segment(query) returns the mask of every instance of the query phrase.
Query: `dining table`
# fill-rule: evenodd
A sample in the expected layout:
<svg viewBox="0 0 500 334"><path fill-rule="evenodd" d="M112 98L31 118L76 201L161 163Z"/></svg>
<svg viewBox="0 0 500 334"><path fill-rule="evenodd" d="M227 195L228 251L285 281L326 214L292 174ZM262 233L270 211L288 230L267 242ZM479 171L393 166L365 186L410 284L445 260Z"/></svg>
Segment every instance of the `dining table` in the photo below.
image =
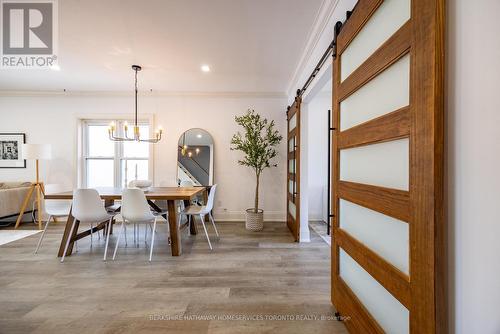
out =
<svg viewBox="0 0 500 334"><path fill-rule="evenodd" d="M197 235L197 229L194 220L181 224L178 220L178 215L176 202L183 201L185 206L191 205L190 202L201 195L206 199L206 187L199 187L157 187L149 188L145 193L146 200L152 209L157 212L165 212L161 215L168 221L169 227L169 236L166 237L170 242L172 256L178 256L182 254L181 234L181 230L189 226L190 235ZM57 256L62 257L68 237L70 242L65 256L71 256L74 243L78 240L88 236L92 233L102 230L104 231L108 225L106 221L102 222L91 228L83 231L78 231L80 222L75 220L72 215L70 210L65 227ZM116 201L120 201L122 197L122 188L103 187L96 188L106 207L114 206ZM73 191L59 193L45 194L44 197L47 200L72 200L73 196ZM157 205L156 201L166 201L168 214ZM75 221L75 227L71 235L71 227L74 221ZM113 218L110 233L112 233L113 225L115 221ZM120 210L119 205L116 205L116 213Z"/></svg>

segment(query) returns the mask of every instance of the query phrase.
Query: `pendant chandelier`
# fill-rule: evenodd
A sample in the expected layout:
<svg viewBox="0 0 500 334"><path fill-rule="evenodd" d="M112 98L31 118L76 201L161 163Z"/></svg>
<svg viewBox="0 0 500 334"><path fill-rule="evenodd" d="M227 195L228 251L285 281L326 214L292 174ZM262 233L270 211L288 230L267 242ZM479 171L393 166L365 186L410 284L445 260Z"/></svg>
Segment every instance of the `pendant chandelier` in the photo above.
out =
<svg viewBox="0 0 500 334"><path fill-rule="evenodd" d="M182 156L184 156L188 153L187 152L188 147L185 142L186 132L184 132L183 135L183 144L181 148L181 152Z"/></svg>
<svg viewBox="0 0 500 334"><path fill-rule="evenodd" d="M114 122L111 123L108 129L109 139L113 141L117 141L121 142L128 141L144 142L153 143L158 143L161 139L163 130L160 126L155 133L155 138L141 139L138 123L137 97L138 93L137 77L138 71L141 71L141 66L137 65L132 65L132 68L135 72L135 116L133 130L133 137L128 137L128 124L126 123L124 124L123 129L124 137L119 137L116 132L116 126Z"/></svg>
<svg viewBox="0 0 500 334"><path fill-rule="evenodd" d="M183 141L182 146L179 147L182 157L187 155L190 159L192 156L192 151L188 151L189 147L186 143L186 132L184 132L183 135ZM195 151L197 156L200 152L200 148L196 148Z"/></svg>

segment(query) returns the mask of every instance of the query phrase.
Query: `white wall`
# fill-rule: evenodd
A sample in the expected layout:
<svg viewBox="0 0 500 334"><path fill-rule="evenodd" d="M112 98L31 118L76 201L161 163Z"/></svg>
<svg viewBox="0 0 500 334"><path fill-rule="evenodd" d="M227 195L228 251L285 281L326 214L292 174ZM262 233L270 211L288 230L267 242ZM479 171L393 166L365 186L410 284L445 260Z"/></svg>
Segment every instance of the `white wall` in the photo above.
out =
<svg viewBox="0 0 500 334"><path fill-rule="evenodd" d="M299 191L300 207L299 242L310 242L310 238L309 223L308 219L309 215L308 210L309 212L308 200L309 196L308 187L308 170L309 166L308 161L309 161L308 140L308 131L309 113L307 104L302 104L300 114L300 146L299 150L300 154L300 186Z"/></svg>
<svg viewBox="0 0 500 334"><path fill-rule="evenodd" d="M242 114L249 108L253 108L267 118L274 119L280 132L285 136L286 128L286 98L271 97L175 96L139 96L139 112L146 114L154 114L156 124L161 124L165 130L164 139L154 148L154 178L155 184L165 181L175 185L176 175L177 144L179 136L187 129L197 127L205 129L213 136L215 144L215 182L219 184L215 213L219 219L244 219L244 210L252 206L255 186L254 177L249 169L238 165L237 160L240 154L229 150L232 134L239 129L234 121L234 116ZM48 143L53 145L53 159L48 163L42 162L42 178L47 183L63 183L75 186L77 178L77 118L87 115L133 114L133 96L114 96L48 95L46 96L0 96L0 132L26 132L27 143ZM279 167L266 170L261 179L261 204L268 220L285 220L286 202L286 144L284 139L280 148ZM32 180L34 176L34 161L27 161L27 169L0 169L0 180Z"/></svg>
<svg viewBox="0 0 500 334"><path fill-rule="evenodd" d="M500 10L500 0L469 1L465 0L447 1L447 102L448 208L449 240L449 266L450 282L449 287L451 332L492 334L500 332L500 186L499 168L500 164L500 21L498 17Z"/></svg>
<svg viewBox="0 0 500 334"><path fill-rule="evenodd" d="M327 184L328 174L327 167L328 157L327 153L328 145L328 134L327 130L328 118L327 111L331 109L331 103L332 99L331 92L323 92L318 93L308 104L308 194L309 220L314 221L327 221ZM331 85L331 81L327 83Z"/></svg>

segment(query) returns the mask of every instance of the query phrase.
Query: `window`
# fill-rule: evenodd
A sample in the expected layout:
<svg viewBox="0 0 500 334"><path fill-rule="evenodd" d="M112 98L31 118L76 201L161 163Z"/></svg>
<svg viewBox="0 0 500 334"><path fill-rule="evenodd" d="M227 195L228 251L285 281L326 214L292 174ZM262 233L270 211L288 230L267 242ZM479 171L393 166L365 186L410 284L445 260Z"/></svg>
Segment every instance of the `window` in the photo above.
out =
<svg viewBox="0 0 500 334"><path fill-rule="evenodd" d="M108 128L109 120L87 120L83 122L83 179L82 185L89 188L100 187L125 187L131 180L140 179L149 179L151 163L150 154L150 144L146 143L130 142L114 142L109 139L108 132ZM148 138L150 126L147 122L139 122L141 137ZM125 136L124 129L125 120L114 120L117 126L119 137ZM129 137L133 137L133 128L129 126L127 134Z"/></svg>

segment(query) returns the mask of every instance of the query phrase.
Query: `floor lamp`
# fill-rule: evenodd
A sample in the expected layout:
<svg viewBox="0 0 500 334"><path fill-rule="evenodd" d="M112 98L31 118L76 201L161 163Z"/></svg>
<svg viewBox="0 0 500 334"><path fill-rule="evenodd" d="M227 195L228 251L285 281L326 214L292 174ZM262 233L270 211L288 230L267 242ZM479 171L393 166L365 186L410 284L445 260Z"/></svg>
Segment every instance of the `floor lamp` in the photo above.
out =
<svg viewBox="0 0 500 334"><path fill-rule="evenodd" d="M34 190L36 194L36 202L38 214L38 226L40 230L42 226L41 196L44 195L44 187L43 182L40 182L39 175L39 160L47 160L51 158L51 146L47 144L23 144L22 151L23 159L30 160L35 160L36 168L36 182L32 183L24 200L20 211L19 216L16 222L15 228L18 228L23 216L27 206L31 198Z"/></svg>

